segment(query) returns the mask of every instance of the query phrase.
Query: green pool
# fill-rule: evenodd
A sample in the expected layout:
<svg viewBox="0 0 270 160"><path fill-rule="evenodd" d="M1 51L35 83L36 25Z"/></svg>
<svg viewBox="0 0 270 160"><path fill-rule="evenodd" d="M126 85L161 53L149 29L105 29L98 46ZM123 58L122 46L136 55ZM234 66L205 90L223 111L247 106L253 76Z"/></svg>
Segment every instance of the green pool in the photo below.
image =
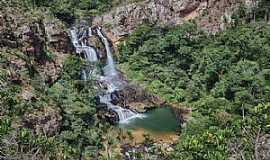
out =
<svg viewBox="0 0 270 160"><path fill-rule="evenodd" d="M146 116L143 118L137 118L129 121L129 123L121 124L119 124L119 127L127 129L140 129L138 128L144 129L151 132L176 132L178 126L177 123L176 117L174 113L170 108L164 108L166 107L162 108L155 109L144 114Z"/></svg>

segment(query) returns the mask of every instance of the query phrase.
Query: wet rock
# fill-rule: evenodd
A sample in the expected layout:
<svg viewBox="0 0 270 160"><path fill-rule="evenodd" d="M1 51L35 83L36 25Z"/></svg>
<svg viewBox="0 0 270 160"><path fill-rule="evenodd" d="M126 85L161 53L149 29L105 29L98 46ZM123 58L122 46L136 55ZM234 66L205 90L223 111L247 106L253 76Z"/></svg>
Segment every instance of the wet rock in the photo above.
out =
<svg viewBox="0 0 270 160"><path fill-rule="evenodd" d="M180 104L169 104L169 105L173 110L176 116L178 124L182 126L189 120L191 112L192 112L192 109L186 106L184 106Z"/></svg>
<svg viewBox="0 0 270 160"><path fill-rule="evenodd" d="M95 48L97 53L98 53L98 56L99 60L104 61L102 62L106 62L106 60L107 56L105 48L103 44L102 42L101 44L101 40L96 36L91 36L93 37L90 37L88 41L90 45L94 47Z"/></svg>
<svg viewBox="0 0 270 160"><path fill-rule="evenodd" d="M118 124L119 120L119 117L117 113L111 109L109 109L108 114L105 115L108 122L111 122L109 123L116 125L114 124Z"/></svg>
<svg viewBox="0 0 270 160"><path fill-rule="evenodd" d="M114 125L118 124L119 120L119 117L117 113L111 109L108 109L106 105L106 107L104 106L103 108L99 108L98 115L99 119L104 120L102 121L108 122L113 125Z"/></svg>
<svg viewBox="0 0 270 160"><path fill-rule="evenodd" d="M112 98L112 102L114 105L118 105L138 112L144 112L154 107L160 106L166 103L165 102L165 101L158 97L152 95L148 93L142 88L138 86L133 85L129 85L122 89L123 90L113 92L111 96Z"/></svg>

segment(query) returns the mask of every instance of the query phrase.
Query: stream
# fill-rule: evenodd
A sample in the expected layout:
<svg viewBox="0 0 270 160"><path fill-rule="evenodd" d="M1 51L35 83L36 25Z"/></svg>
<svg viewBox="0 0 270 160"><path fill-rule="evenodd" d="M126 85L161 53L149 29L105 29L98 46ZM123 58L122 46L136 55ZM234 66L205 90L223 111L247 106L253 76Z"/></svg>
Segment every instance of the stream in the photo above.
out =
<svg viewBox="0 0 270 160"><path fill-rule="evenodd" d="M146 113L138 113L132 110L113 104L112 101L111 96L114 91L118 91L122 89L129 84L120 77L122 77L121 73L117 71L113 58L112 51L110 47L109 42L107 38L102 31L100 27L93 28L89 27L84 27L83 29L74 27L70 31L70 35L72 42L77 54L81 56L83 54L85 59L90 63L94 62L99 61L97 52L93 45L89 43L88 39L93 36L97 36L101 41L105 47L106 51L107 58L105 67L102 69L104 74L98 74L94 71L90 72L82 68L81 75L81 79L86 80L89 76L93 76L97 77L98 81L106 86L106 90L103 94L99 95L99 99L100 103L106 104L107 108L114 111L118 116L118 126L127 130L131 130L136 142L143 141L144 134L148 134L152 135L158 139L162 137L161 139L165 139L172 136L176 135L177 124L176 117L172 110L169 108L161 108L155 109Z"/></svg>

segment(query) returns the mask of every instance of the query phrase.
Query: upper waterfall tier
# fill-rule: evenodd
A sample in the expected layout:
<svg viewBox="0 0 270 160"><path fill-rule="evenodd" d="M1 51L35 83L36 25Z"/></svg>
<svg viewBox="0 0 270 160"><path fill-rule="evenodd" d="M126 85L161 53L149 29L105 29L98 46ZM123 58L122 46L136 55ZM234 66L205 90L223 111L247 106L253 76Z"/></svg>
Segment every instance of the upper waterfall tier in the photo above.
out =
<svg viewBox="0 0 270 160"><path fill-rule="evenodd" d="M80 36L79 35L77 32L77 29L73 28L75 29L70 30L71 38L74 48L75 47L77 55L78 54L79 54L83 52L88 61L93 62L98 61L97 54L94 48L90 46L87 45L85 41L88 37L89 35L90 37L90 31L89 34L86 34L86 32L82 32L84 33Z"/></svg>
<svg viewBox="0 0 270 160"><path fill-rule="evenodd" d="M101 28L97 28L97 33L98 35L101 39L105 46L107 54L107 65L104 69L105 75L108 76L113 76L117 74L117 72L115 68L113 58L111 49L109 45L109 43L107 39L102 33L100 29Z"/></svg>

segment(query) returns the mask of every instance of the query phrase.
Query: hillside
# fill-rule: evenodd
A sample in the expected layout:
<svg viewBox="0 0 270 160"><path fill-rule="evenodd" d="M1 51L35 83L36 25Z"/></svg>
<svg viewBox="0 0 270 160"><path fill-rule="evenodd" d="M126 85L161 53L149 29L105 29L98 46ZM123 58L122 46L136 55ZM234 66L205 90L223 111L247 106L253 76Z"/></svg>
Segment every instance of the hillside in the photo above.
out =
<svg viewBox="0 0 270 160"><path fill-rule="evenodd" d="M94 0L16 0L12 1L0 0L0 159L7 160L75 159L82 160L102 159L147 160L165 160L169 159L182 160L248 159L265 160L270 159L270 50L270 3L266 0Z"/></svg>

